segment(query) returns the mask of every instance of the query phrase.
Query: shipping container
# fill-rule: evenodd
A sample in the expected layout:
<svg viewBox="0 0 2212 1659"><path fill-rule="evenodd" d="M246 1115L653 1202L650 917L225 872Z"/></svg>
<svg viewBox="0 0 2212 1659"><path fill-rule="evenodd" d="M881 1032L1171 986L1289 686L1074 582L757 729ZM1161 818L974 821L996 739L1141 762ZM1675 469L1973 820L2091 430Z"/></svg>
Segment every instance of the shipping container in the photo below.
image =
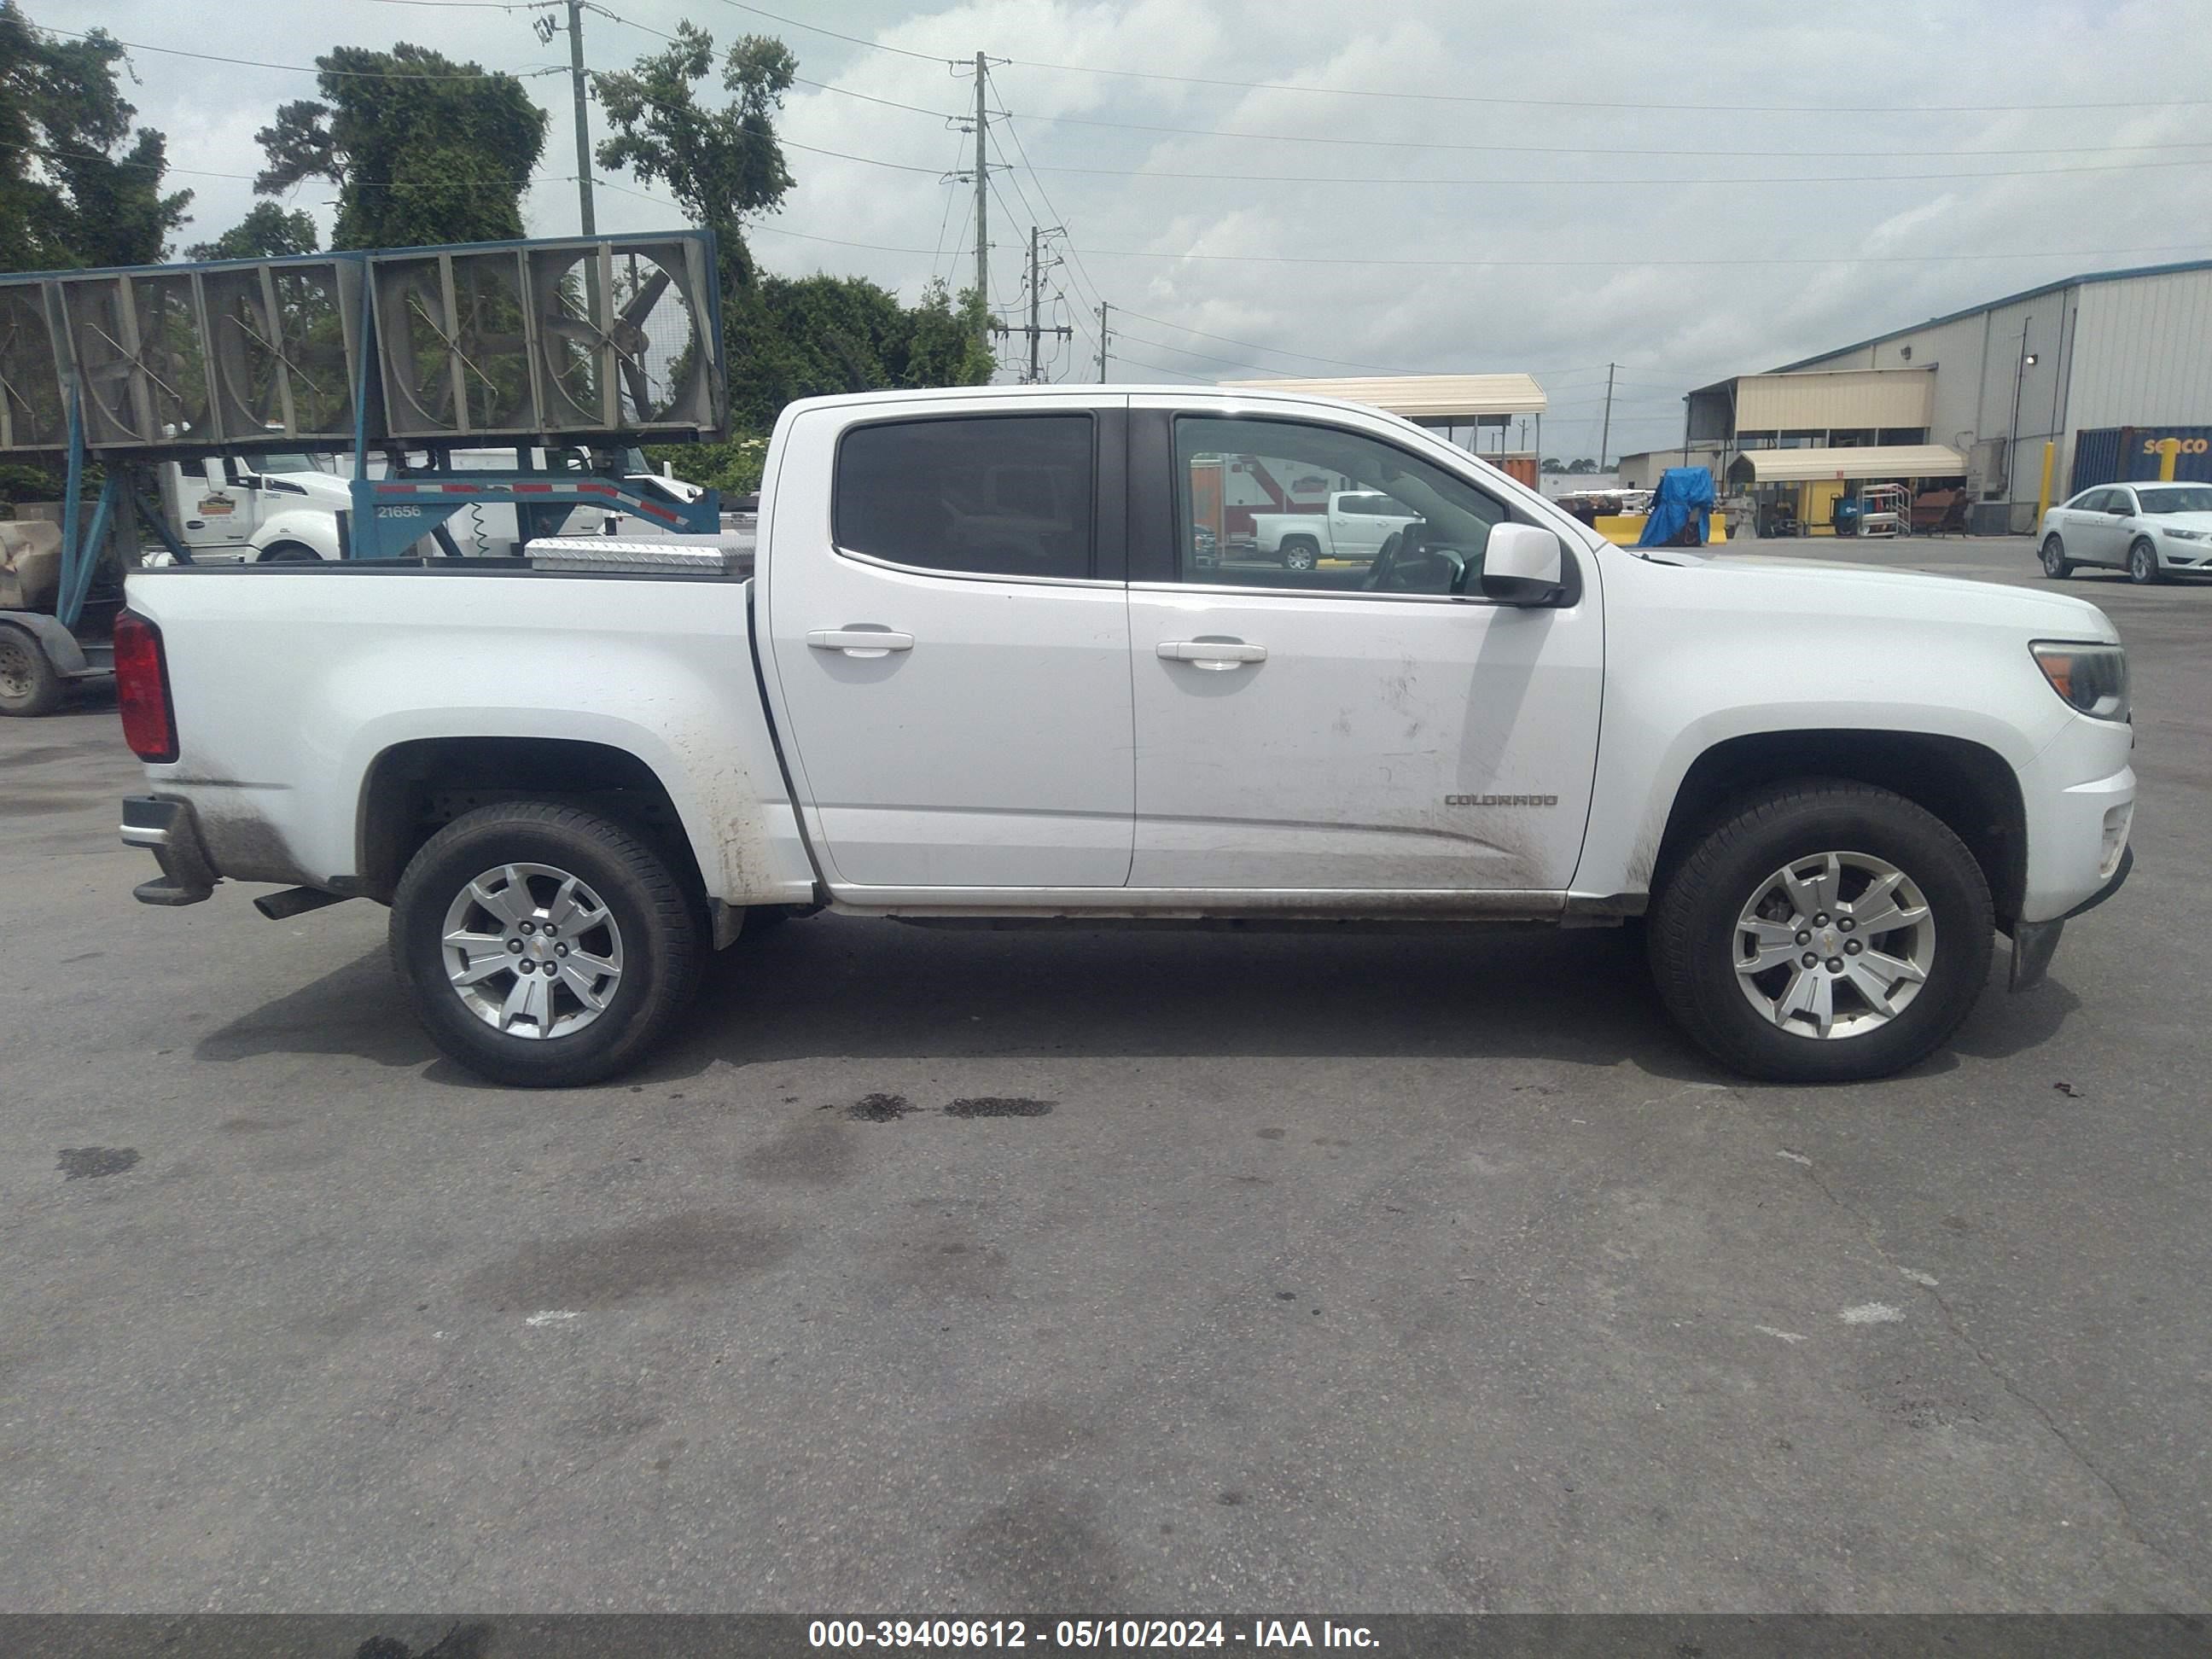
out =
<svg viewBox="0 0 2212 1659"><path fill-rule="evenodd" d="M2077 431L2068 495L2106 483L2155 480L2161 477L2161 444L2171 438L2177 447L2173 477L2178 480L2212 483L2212 426L2130 426Z"/></svg>

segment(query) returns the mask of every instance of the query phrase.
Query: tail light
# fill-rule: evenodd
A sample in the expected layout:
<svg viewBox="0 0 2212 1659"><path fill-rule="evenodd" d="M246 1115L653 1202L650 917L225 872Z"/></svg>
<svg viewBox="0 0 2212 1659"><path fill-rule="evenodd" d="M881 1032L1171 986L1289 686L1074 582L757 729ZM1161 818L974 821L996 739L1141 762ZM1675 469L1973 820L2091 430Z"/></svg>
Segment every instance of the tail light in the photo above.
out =
<svg viewBox="0 0 2212 1659"><path fill-rule="evenodd" d="M161 632L153 622L127 609L116 618L112 636L118 702L125 741L141 760L156 764L175 762L179 750Z"/></svg>

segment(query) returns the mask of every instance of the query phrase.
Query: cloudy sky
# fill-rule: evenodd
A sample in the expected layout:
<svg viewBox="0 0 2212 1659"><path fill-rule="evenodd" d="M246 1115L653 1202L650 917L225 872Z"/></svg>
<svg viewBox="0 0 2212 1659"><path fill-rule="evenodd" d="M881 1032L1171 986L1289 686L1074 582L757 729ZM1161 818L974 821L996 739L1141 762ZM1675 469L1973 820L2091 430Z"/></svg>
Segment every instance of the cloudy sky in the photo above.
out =
<svg viewBox="0 0 2212 1659"><path fill-rule="evenodd" d="M1595 454L1607 362L1619 363L1612 450L1662 447L1680 432L1682 392L2076 271L2212 255L2212 5L2203 0L1628 1L982 0L939 6L877 0L611 0L586 15L588 63L624 67L687 16L715 35L779 34L801 65L781 127L797 187L752 241L770 270L866 275L912 298L933 274L973 281L972 188L940 176L971 164L973 141L947 118L973 106L972 56L990 53L994 149L992 301L1026 313L1021 267L1030 222L1066 227L1044 286L1046 318L1079 330L1052 362L1055 378L1095 379L1095 306L1113 307L1112 377L1156 381L1365 372L1532 371L1551 393L1545 452ZM177 182L198 192L188 240L213 236L249 208L258 129L282 100L314 94L313 73L206 62L179 51L303 65L332 46L414 42L514 72L565 67L567 40L539 40L526 0L24 0L36 22L131 41L141 119L167 132ZM526 206L532 234L570 234L578 224L568 82L548 74L526 83L553 115L541 176ZM629 176L601 174L599 228L644 230L681 222ZM329 227L329 189L309 185L295 196Z"/></svg>

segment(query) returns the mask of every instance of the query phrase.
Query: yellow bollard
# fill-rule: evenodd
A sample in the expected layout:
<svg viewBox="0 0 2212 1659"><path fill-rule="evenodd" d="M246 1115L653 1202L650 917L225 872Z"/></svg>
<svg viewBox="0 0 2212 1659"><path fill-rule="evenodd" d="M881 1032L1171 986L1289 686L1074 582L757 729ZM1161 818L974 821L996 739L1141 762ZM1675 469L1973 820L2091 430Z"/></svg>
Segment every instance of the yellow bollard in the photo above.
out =
<svg viewBox="0 0 2212 1659"><path fill-rule="evenodd" d="M2043 521L2050 508L2051 499L2053 474L2055 461L2055 441L2046 441L2044 448L2040 484L2036 516L2039 534Z"/></svg>
<svg viewBox="0 0 2212 1659"><path fill-rule="evenodd" d="M2156 447L2160 459L2159 479L2162 482L2173 482L2175 476L2177 460L2180 447L2180 441L2172 436L2157 441Z"/></svg>

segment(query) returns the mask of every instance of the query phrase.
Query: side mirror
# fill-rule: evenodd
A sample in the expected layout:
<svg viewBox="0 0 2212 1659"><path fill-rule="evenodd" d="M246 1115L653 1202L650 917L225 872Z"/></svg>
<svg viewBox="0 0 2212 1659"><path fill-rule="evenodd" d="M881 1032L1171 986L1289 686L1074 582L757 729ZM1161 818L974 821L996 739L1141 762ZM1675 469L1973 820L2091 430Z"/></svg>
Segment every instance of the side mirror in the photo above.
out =
<svg viewBox="0 0 2212 1659"><path fill-rule="evenodd" d="M1554 603L1565 592L1564 550L1559 537L1548 529L1529 525L1506 523L1492 527L1485 547L1480 586L1485 597L1510 605L1540 606Z"/></svg>

